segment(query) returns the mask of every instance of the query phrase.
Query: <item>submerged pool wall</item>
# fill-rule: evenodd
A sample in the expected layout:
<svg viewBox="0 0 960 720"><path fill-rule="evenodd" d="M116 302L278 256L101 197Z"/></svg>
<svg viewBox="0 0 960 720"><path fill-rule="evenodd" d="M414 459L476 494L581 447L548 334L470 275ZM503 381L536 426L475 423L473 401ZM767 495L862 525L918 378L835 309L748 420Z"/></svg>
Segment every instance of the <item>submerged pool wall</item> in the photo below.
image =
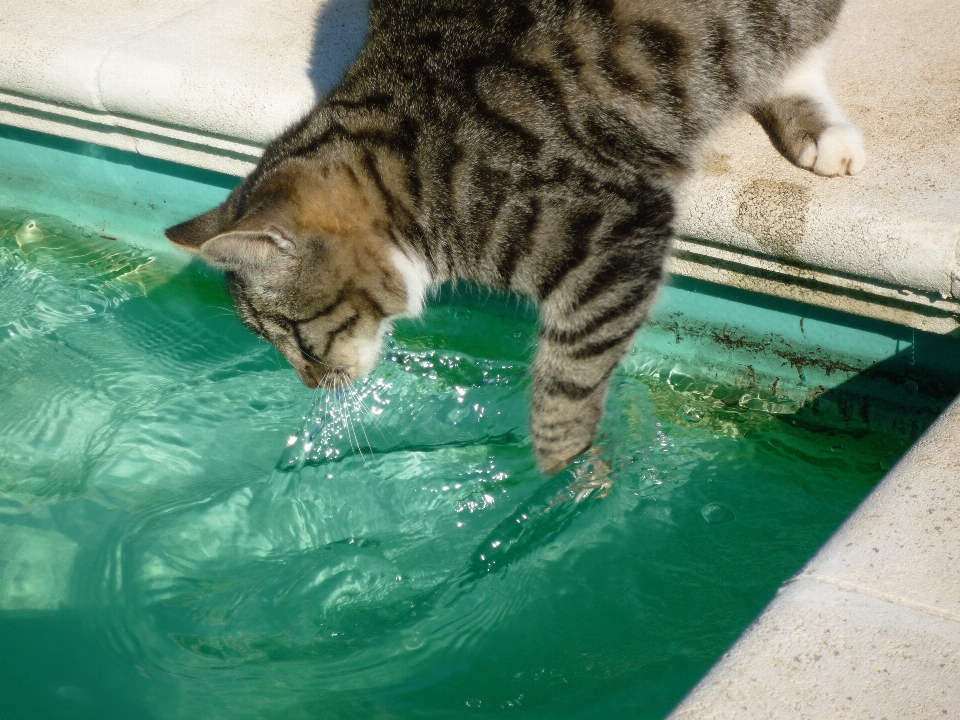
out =
<svg viewBox="0 0 960 720"><path fill-rule="evenodd" d="M106 238L122 238L172 262L185 262L189 256L174 248L163 236L163 229L221 203L240 180L233 176L38 132L0 125L0 206L69 219L82 229Z"/></svg>

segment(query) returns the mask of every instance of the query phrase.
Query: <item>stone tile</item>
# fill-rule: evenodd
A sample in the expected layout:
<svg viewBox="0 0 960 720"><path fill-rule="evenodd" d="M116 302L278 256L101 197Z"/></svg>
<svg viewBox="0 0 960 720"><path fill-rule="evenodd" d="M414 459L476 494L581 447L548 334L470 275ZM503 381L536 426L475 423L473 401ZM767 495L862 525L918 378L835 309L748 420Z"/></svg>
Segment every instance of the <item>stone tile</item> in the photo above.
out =
<svg viewBox="0 0 960 720"><path fill-rule="evenodd" d="M101 64L114 46L153 28L167 20L201 5L207 0L112 0L108 6L94 0L67 3L60 0L5 0L0 15L0 34L3 38L3 51L0 55L0 89L46 100L102 111L98 78Z"/></svg>
<svg viewBox="0 0 960 720"><path fill-rule="evenodd" d="M847 718L859 720L916 720L960 717L960 623L811 579L800 579L787 586L758 621L671 716L669 720L716 719L749 719L820 720Z"/></svg>
<svg viewBox="0 0 960 720"><path fill-rule="evenodd" d="M867 150L867 168L856 178L823 179L786 163L773 148L758 124L744 116L722 130L706 148L700 172L691 175L678 197L677 231L682 235L771 256L791 258L803 264L949 296L952 291L951 272L956 269L960 205L957 201L960 172L960 132L945 130L944 119L960 117L960 54L955 50L960 33L960 0L918 0L908 3L847 0L831 48L827 83L850 118L862 128ZM786 231L774 242L766 238L764 216L744 224L744 210L765 206L776 210Z"/></svg>
<svg viewBox="0 0 960 720"><path fill-rule="evenodd" d="M955 402L891 471L880 486L863 504L804 570L804 575L823 578L841 585L930 611L960 621L960 441L960 402Z"/></svg>
<svg viewBox="0 0 960 720"><path fill-rule="evenodd" d="M261 0L214 0L117 46L108 54L99 73L104 106L110 111L166 124L265 144L308 112L319 98L333 88L359 52L366 38L367 22L367 0L285 0L281 3L266 3Z"/></svg>

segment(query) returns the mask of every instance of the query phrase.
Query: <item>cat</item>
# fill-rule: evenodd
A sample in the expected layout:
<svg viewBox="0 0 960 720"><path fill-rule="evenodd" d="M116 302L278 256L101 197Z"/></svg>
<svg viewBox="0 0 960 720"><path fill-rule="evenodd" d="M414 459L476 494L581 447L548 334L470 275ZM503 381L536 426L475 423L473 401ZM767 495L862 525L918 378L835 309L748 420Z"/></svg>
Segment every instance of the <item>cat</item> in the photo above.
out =
<svg viewBox="0 0 960 720"><path fill-rule="evenodd" d="M611 377L652 306L669 250L676 184L692 169L702 140L738 110L752 113L787 160L825 176L856 175L866 163L862 137L833 100L824 82L824 48L843 0L372 0L368 41L340 83L312 112L268 145L259 164L220 207L165 231L169 239L224 271L243 322L277 347L310 388L348 382L372 371L392 317L419 315L428 287L461 279L516 292L539 302L540 326L533 371L530 430L541 470L554 475L592 445Z"/></svg>

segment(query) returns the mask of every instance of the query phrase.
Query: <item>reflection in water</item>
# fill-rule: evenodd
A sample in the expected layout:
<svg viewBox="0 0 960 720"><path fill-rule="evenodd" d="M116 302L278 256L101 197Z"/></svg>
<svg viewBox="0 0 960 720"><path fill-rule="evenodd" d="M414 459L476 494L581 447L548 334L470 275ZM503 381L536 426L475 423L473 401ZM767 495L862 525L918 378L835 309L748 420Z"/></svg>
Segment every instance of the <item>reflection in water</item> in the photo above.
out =
<svg viewBox="0 0 960 720"><path fill-rule="evenodd" d="M54 610L66 600L68 583L73 562L78 549L77 544L59 532L38 530L27 526L9 525L0 525L0 610Z"/></svg>
<svg viewBox="0 0 960 720"><path fill-rule="evenodd" d="M23 216L0 227L0 601L1 681L13 687L23 717L291 718L456 717L489 709L540 717L558 715L663 717L774 593L861 499L906 438L814 432L784 422L781 409L753 403L748 393L669 371L617 377L595 453L548 481L536 469L526 432L532 322L457 303L432 307L423 322L400 323L376 372L341 395L306 390L276 352L239 325L218 276L193 266L171 280L157 262L113 241Z"/></svg>

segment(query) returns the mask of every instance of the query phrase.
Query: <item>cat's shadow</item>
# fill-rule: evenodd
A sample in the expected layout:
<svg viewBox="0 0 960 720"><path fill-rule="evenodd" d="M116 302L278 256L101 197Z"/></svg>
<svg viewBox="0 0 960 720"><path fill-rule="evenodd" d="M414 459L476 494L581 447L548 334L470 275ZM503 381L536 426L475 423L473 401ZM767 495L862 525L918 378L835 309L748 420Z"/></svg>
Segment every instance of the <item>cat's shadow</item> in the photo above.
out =
<svg viewBox="0 0 960 720"><path fill-rule="evenodd" d="M326 96L340 81L346 71L359 54L367 36L369 20L369 0L326 0L321 7L315 22L316 27L308 71L308 75L315 89L318 101Z"/></svg>

